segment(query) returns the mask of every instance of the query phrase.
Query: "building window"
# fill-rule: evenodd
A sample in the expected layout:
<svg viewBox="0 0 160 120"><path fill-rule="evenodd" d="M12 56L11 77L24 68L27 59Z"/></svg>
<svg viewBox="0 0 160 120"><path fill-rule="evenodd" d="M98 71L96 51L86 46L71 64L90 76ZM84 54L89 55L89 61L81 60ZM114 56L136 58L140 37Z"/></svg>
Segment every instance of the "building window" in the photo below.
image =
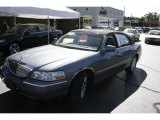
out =
<svg viewBox="0 0 160 120"><path fill-rule="evenodd" d="M111 14L111 11L110 12Z"/></svg>
<svg viewBox="0 0 160 120"><path fill-rule="evenodd" d="M88 11L88 8L86 8L86 11Z"/></svg>

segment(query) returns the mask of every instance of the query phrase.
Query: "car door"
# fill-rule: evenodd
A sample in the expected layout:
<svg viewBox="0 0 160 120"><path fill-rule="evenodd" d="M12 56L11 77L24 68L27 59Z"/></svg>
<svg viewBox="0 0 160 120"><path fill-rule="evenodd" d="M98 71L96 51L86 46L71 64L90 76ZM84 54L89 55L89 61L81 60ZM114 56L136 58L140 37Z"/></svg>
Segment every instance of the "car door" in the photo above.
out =
<svg viewBox="0 0 160 120"><path fill-rule="evenodd" d="M120 65L122 70L126 68L131 62L134 54L133 51L133 44L127 35L120 33L116 33L115 35L118 43L118 47L117 49L120 62L119 65Z"/></svg>
<svg viewBox="0 0 160 120"><path fill-rule="evenodd" d="M107 45L111 45L116 47L116 50L113 52L106 52L101 54L101 69L102 70L98 71L98 76L102 79L104 79L120 71L121 71L121 66L120 64L122 61L121 57L120 59L121 52L118 48L118 43L116 38L114 34L110 34L106 36L106 40L104 45L104 49Z"/></svg>
<svg viewBox="0 0 160 120"><path fill-rule="evenodd" d="M36 40L37 42L37 35L36 37L37 30L35 26L31 26L27 28L24 32L22 36L22 40L21 41L23 45L24 48L29 48L37 46Z"/></svg>

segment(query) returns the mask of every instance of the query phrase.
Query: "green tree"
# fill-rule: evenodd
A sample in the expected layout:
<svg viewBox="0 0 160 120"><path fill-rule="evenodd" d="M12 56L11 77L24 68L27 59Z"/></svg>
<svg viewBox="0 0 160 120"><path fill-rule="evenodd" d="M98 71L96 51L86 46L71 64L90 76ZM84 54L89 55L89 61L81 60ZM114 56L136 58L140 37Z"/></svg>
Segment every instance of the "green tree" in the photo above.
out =
<svg viewBox="0 0 160 120"><path fill-rule="evenodd" d="M138 19L139 26L143 27L146 23L145 18L143 17L139 18Z"/></svg>
<svg viewBox="0 0 160 120"><path fill-rule="evenodd" d="M159 19L159 14L156 12L149 12L149 13L144 15L145 20L148 22L149 26L157 26Z"/></svg>

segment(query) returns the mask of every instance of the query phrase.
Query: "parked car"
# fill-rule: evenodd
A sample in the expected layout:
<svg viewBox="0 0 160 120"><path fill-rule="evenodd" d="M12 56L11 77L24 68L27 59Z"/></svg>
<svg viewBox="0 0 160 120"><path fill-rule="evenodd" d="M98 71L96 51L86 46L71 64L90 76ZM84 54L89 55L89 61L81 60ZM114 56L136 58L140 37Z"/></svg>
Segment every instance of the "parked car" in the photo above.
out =
<svg viewBox="0 0 160 120"><path fill-rule="evenodd" d="M145 39L145 43L148 43L146 44L151 43L160 43L160 30L153 30L149 31L150 32L146 35Z"/></svg>
<svg viewBox="0 0 160 120"><path fill-rule="evenodd" d="M85 29L80 29L71 31L63 36L57 41L55 45L48 45L30 49L12 55L6 58L4 65L1 67L0 72L2 81L6 84L6 86L12 90L16 90L25 95L32 98L42 99L46 99L52 97L68 95L68 99L73 102L79 103L79 102L83 101L87 94L90 87L95 84L118 72L125 70L129 73L131 73L135 71L137 61L141 58L141 47L139 44L135 44L130 37L126 34L122 32L107 30Z"/></svg>
<svg viewBox="0 0 160 120"><path fill-rule="evenodd" d="M150 31L150 27L143 27L143 31L144 33L148 33Z"/></svg>
<svg viewBox="0 0 160 120"><path fill-rule="evenodd" d="M132 37L134 41L139 41L140 35L140 34L137 29L127 28L122 32L124 32Z"/></svg>
<svg viewBox="0 0 160 120"><path fill-rule="evenodd" d="M143 31L142 27L135 27L135 29L137 29L139 33L143 33Z"/></svg>
<svg viewBox="0 0 160 120"><path fill-rule="evenodd" d="M2 52L6 52L10 54L14 54L14 53L18 52L27 48L35 47L37 46L44 45L48 44L48 26L43 24L17 24L17 25L11 28L4 34L0 38L0 51ZM50 43L55 39L53 38L57 38L62 35L62 31L60 30L55 29L51 27L49 27L49 39L50 37L49 43Z"/></svg>

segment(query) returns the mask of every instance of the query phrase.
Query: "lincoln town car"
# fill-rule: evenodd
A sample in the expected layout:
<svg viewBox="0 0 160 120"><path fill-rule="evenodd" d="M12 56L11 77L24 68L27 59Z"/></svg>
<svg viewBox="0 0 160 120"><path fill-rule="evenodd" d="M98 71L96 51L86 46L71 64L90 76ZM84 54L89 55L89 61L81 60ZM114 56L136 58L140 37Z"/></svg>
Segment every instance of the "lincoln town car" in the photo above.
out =
<svg viewBox="0 0 160 120"><path fill-rule="evenodd" d="M93 89L93 85L103 80L107 80L106 78L121 71L126 70L126 74L132 74L136 68L136 65L141 56L141 47L139 44L135 44L131 37L126 34L122 32L110 30L99 29L79 29L77 30L73 30L64 35L58 39L56 43L42 46L22 51L12 55L6 58L4 65L0 69L0 75L2 80L7 87L12 90L20 93L26 96L37 99L46 99L61 96L68 96L67 98L72 101L76 101L78 102L83 101L86 96L90 87Z"/></svg>

